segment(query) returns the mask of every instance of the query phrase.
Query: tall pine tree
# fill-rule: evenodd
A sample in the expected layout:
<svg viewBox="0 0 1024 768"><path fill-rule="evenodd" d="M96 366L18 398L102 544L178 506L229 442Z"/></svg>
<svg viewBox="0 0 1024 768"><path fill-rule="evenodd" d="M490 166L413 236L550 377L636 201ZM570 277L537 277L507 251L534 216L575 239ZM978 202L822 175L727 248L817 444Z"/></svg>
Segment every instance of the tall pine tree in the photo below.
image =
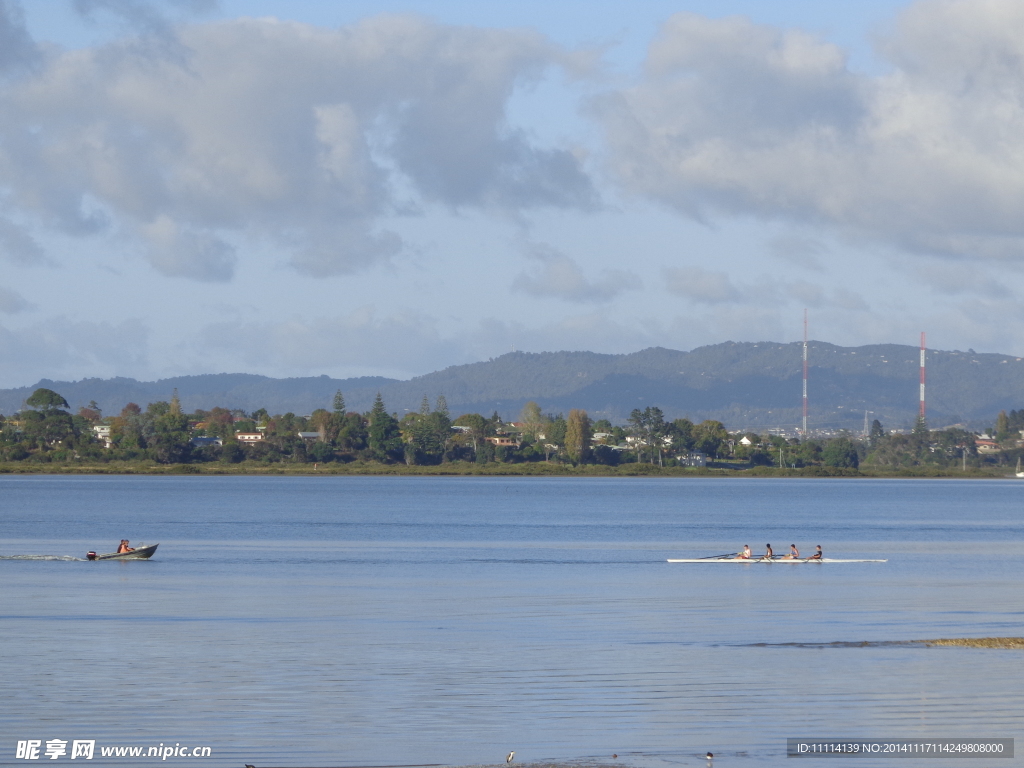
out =
<svg viewBox="0 0 1024 768"><path fill-rule="evenodd" d="M403 456L403 448L401 434L397 420L387 413L380 393L378 392L369 416L368 442L370 449L378 460L385 461Z"/></svg>

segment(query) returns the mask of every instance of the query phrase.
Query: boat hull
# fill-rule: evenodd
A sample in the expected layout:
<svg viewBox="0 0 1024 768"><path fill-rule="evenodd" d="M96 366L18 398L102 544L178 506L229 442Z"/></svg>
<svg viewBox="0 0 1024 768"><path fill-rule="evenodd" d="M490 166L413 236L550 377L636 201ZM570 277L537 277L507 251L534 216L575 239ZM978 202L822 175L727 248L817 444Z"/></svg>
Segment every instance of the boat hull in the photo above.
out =
<svg viewBox="0 0 1024 768"><path fill-rule="evenodd" d="M154 554L159 544L155 544L137 548L129 552L121 553L113 553L97 555L94 560L125 560L148 559Z"/></svg>
<svg viewBox="0 0 1024 768"><path fill-rule="evenodd" d="M710 559L667 559L668 563L730 563L753 564L760 563L783 564L814 563L855 563L878 562L889 562L883 559L843 559L825 558L814 560L803 558L796 559L782 558L765 559L761 558L714 558Z"/></svg>

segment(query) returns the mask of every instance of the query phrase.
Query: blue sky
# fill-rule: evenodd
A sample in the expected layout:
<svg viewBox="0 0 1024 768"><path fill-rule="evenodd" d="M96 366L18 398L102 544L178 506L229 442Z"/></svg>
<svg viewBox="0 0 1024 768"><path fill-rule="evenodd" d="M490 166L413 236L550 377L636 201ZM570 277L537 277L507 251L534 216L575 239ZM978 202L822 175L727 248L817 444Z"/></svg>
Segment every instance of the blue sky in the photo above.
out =
<svg viewBox="0 0 1024 768"><path fill-rule="evenodd" d="M416 375L517 350L629 352L655 345L683 350L724 341L797 340L807 308L813 338L845 345L916 342L923 329L934 347L1023 354L1024 5L1014 0L926 0L922 2L499 2L210 0L0 0L0 387L96 376L158 377L234 370L280 376Z"/></svg>

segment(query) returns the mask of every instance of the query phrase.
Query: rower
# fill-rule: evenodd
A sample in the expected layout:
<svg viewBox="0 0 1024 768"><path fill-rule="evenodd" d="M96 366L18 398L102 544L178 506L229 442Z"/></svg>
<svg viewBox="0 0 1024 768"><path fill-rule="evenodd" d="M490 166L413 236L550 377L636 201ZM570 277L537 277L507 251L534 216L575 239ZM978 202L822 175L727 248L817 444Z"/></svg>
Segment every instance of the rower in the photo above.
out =
<svg viewBox="0 0 1024 768"><path fill-rule="evenodd" d="M789 559L799 559L800 555L799 551L795 544L791 544L790 553L786 556L788 560Z"/></svg>
<svg viewBox="0 0 1024 768"><path fill-rule="evenodd" d="M736 557L736 559L749 559L753 556L749 546L745 544L742 551Z"/></svg>
<svg viewBox="0 0 1024 768"><path fill-rule="evenodd" d="M130 552L135 550L129 546L129 540L123 538L117 551L117 554L125 553Z"/></svg>
<svg viewBox="0 0 1024 768"><path fill-rule="evenodd" d="M808 560L819 560L823 559L823 554L821 546L817 544L816 549L816 553L808 558Z"/></svg>
<svg viewBox="0 0 1024 768"><path fill-rule="evenodd" d="M774 556L772 548L769 542L766 546L766 552L762 559L772 560Z"/></svg>

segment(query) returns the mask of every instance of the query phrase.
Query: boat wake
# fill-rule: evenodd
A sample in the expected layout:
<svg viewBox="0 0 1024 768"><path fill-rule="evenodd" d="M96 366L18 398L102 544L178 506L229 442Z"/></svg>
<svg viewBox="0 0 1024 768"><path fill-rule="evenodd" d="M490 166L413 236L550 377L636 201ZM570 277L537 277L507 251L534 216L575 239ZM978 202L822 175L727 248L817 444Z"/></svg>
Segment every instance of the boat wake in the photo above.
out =
<svg viewBox="0 0 1024 768"><path fill-rule="evenodd" d="M4 556L0 555L0 560L25 560L48 561L65 561L70 562L81 561L85 561L85 558L81 558L70 556L42 555L14 555Z"/></svg>

